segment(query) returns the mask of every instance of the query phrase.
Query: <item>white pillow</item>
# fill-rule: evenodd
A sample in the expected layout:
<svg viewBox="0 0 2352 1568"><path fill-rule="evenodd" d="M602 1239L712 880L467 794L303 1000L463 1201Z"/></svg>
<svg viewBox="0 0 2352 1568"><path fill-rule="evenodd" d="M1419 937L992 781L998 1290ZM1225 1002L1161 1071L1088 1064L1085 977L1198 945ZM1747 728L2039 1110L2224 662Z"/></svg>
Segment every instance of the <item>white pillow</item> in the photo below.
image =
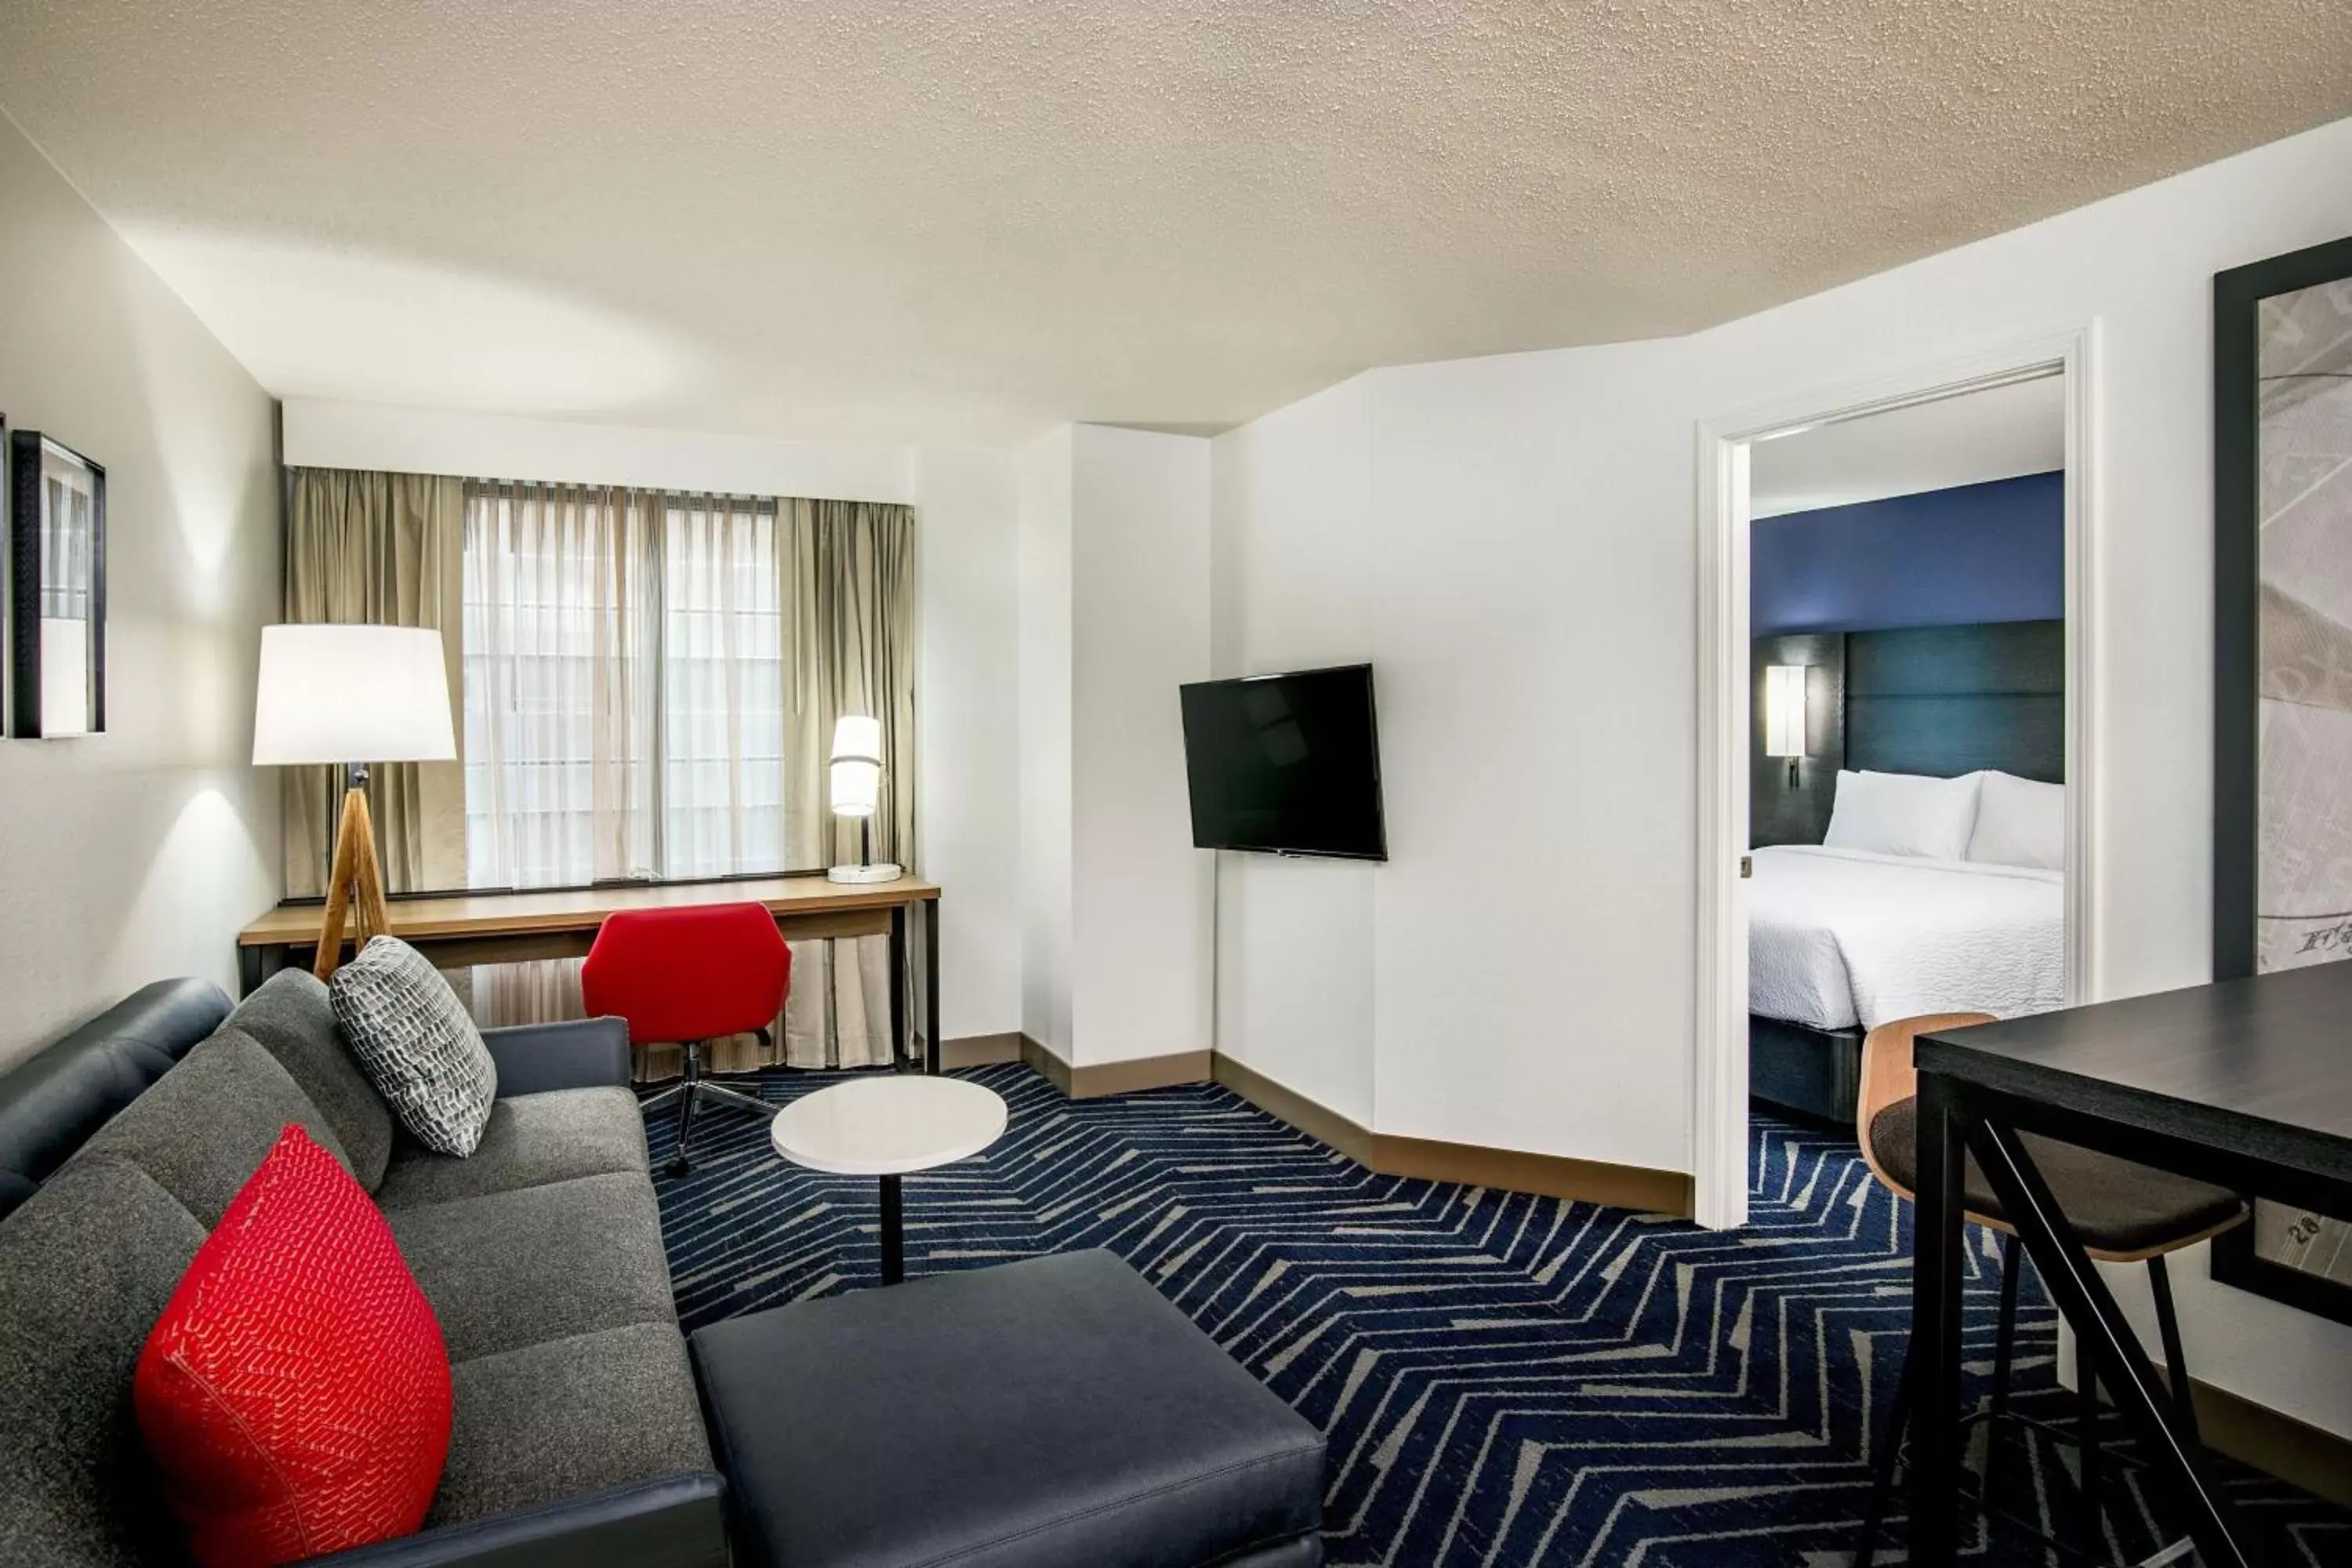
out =
<svg viewBox="0 0 2352 1568"><path fill-rule="evenodd" d="M1823 841L1829 847L1936 859L1958 860L1966 855L1977 814L1979 779L1975 773L1948 780L1922 775L1840 771L1837 776L1832 817Z"/></svg>
<svg viewBox="0 0 2352 1568"><path fill-rule="evenodd" d="M2063 785L2031 781L1997 771L1983 773L1977 819L1967 852L1968 860L2063 871L2065 864L2065 791Z"/></svg>

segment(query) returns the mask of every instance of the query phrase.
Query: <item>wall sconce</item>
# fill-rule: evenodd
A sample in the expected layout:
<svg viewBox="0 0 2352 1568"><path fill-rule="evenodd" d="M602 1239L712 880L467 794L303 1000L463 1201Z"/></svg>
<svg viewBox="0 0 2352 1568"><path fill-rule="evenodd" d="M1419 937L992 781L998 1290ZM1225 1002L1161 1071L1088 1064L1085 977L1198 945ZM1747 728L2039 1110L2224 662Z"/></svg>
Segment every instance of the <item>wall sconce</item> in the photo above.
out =
<svg viewBox="0 0 2352 1568"><path fill-rule="evenodd" d="M1806 754L1806 666L1774 665L1766 668L1764 695L1765 748L1767 756L1788 759L1788 784L1792 788L1799 786L1799 763Z"/></svg>

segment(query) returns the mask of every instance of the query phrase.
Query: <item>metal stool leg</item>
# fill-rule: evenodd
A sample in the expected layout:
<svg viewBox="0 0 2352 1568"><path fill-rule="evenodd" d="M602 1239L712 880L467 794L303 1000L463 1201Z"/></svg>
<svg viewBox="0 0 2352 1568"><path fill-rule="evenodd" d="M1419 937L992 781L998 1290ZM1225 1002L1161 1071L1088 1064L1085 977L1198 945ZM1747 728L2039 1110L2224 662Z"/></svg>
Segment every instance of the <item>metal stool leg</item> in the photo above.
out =
<svg viewBox="0 0 2352 1568"><path fill-rule="evenodd" d="M1912 1357L1906 1349L1885 1431L1882 1436L1879 1452L1874 1463L1873 1481L1856 1551L1853 1559L1853 1568L1872 1568L1886 1499L1892 1488L1895 1471L1909 1415Z"/></svg>
<svg viewBox="0 0 2352 1568"><path fill-rule="evenodd" d="M2007 1415L2013 1363L2016 1323L2021 1269L2021 1248L2014 1234L2001 1234L2002 1273L1992 1389L1985 1431L1985 1447L1981 1482L1982 1494L1989 1505L1994 1497L1994 1474L2003 1417Z"/></svg>
<svg viewBox="0 0 2352 1568"><path fill-rule="evenodd" d="M2082 1502L2084 1507L2085 1536L2094 1556L2101 1556L2104 1532L2099 1496L2100 1466L2098 1381L2083 1336L2078 1333L2075 1340L2076 1400Z"/></svg>
<svg viewBox="0 0 2352 1568"><path fill-rule="evenodd" d="M689 1170L688 1144L698 1094L701 1041L693 1041L681 1044L683 1079L679 1100L675 1149L667 1167L668 1175L680 1176Z"/></svg>
<svg viewBox="0 0 2352 1568"><path fill-rule="evenodd" d="M2194 1406L2193 1387L2188 1372L2164 1256L2149 1256L2147 1263L2166 1364L2168 1385L2185 1436L2191 1445L2202 1447Z"/></svg>

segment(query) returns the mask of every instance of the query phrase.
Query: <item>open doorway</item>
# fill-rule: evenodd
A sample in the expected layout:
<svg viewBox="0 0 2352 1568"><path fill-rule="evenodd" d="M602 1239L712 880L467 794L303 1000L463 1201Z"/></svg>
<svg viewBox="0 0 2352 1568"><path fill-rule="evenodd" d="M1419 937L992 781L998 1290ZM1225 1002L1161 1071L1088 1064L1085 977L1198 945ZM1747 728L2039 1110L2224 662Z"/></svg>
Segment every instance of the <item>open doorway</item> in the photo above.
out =
<svg viewBox="0 0 2352 1568"><path fill-rule="evenodd" d="M2045 1012L2064 1003L2064 416L2063 379L2053 373L1759 440L1749 457L1749 689L1751 696L1748 921L1750 1099L1766 1109L1814 1124L1854 1126L1863 1035L1879 1023L1929 1015Z"/></svg>
<svg viewBox="0 0 2352 1568"><path fill-rule="evenodd" d="M2056 1007L2084 994L2085 738L2082 342L2071 339L2051 353L1903 390L1766 415L1706 438L1712 602L1702 752L1703 861L1697 1196L1703 1224L1743 1222L1748 1108L1852 1130L1864 1034L1877 1024L1937 1013L2017 1015Z"/></svg>

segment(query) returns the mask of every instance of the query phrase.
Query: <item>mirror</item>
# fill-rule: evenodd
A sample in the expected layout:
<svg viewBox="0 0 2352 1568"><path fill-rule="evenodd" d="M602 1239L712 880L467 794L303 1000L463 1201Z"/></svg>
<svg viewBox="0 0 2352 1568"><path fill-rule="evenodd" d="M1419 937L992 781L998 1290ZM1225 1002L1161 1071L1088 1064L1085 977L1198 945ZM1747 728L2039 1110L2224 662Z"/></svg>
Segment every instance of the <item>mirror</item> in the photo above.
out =
<svg viewBox="0 0 2352 1568"><path fill-rule="evenodd" d="M2216 430L2215 976L2221 980L2351 959L2352 955L2352 237L2218 274L2214 292ZM2215 1279L2352 1323L2352 1219L2258 1197L2253 1222L2215 1240L2211 1270Z"/></svg>
<svg viewBox="0 0 2352 1568"><path fill-rule="evenodd" d="M10 437L10 572L11 734L22 739L95 734L104 729L105 473L99 465L37 431L16 431Z"/></svg>

